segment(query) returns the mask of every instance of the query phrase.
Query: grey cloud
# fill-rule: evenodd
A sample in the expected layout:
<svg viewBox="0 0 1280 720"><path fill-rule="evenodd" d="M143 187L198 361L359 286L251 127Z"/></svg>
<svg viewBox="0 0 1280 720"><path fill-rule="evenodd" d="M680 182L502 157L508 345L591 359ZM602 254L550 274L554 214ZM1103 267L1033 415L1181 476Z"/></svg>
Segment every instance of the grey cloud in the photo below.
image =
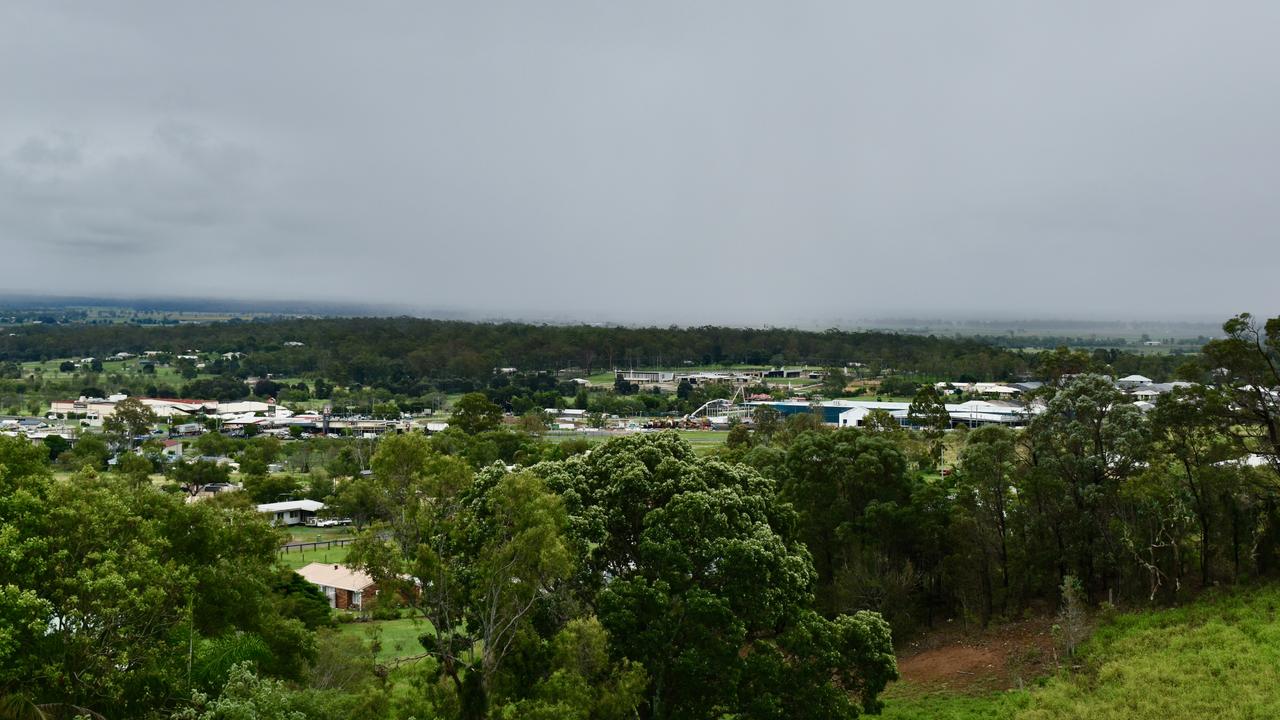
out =
<svg viewBox="0 0 1280 720"><path fill-rule="evenodd" d="M6 190L0 208L10 237L20 235L32 248L46 248L53 253L60 247L73 255L50 256L54 262L74 265L76 256L87 251L97 256L121 253L143 253L161 248L199 250L196 241L213 229L246 221L256 208L253 185L256 157L252 151L233 142L212 139L196 126L164 121L138 138L115 138L94 143L62 133L26 138L0 164L0 182ZM136 260L133 255L119 260Z"/></svg>
<svg viewBox="0 0 1280 720"><path fill-rule="evenodd" d="M63 135L51 137L33 137L26 140L13 151L12 158L16 163L31 166L52 166L57 167L78 165L82 160L81 145L74 138Z"/></svg>
<svg viewBox="0 0 1280 720"><path fill-rule="evenodd" d="M1221 316L1235 311L1280 312L1273 281L1280 273L1280 206L1271 198L1280 182L1280 61L1273 49L1280 5L1268 2L893 3L804 2L606 3L554 0L545 3L363 4L359 8L310 3L114 4L110 8L23 1L0 7L0 80L8 104L0 124L0 246L16 290L45 290L36 279L56 274L79 292L110 291L139 267L198 267L193 276L145 275L143 291L390 302L419 307L458 307L493 316L627 321L826 325L833 319L894 315Z"/></svg>

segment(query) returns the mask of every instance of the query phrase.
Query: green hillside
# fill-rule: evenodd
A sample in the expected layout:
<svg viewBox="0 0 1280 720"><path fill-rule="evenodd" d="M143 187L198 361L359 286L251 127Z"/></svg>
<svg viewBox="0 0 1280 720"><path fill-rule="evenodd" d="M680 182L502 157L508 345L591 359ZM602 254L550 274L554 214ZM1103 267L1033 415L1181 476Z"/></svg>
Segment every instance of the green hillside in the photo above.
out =
<svg viewBox="0 0 1280 720"><path fill-rule="evenodd" d="M1180 608L1143 613L1124 613L1102 623L1091 640L1081 648L1076 670L1052 678L1032 689L979 696L939 693L901 683L887 692L884 717L893 720L965 720L981 718L1004 718L1010 720L1053 720L1075 718L1130 720L1189 720L1210 717L1219 720L1280 717L1280 618L1280 589L1269 588L1221 595Z"/></svg>

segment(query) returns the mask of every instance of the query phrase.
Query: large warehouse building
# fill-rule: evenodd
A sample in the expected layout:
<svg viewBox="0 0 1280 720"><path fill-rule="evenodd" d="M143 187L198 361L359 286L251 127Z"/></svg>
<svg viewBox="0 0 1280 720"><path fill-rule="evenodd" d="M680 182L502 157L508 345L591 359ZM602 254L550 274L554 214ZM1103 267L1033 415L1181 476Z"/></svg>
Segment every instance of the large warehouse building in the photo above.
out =
<svg viewBox="0 0 1280 720"><path fill-rule="evenodd" d="M771 406L784 416L811 412L820 414L823 423L845 427L861 426L866 416L874 410L884 410L905 426L909 426L909 402L895 402L841 400L832 400L815 403L800 401L772 401L748 402L749 406ZM996 424L1015 426L1025 424L1034 415L1041 411L1039 407L1011 402L973 400L957 404L945 404L954 425L974 426Z"/></svg>

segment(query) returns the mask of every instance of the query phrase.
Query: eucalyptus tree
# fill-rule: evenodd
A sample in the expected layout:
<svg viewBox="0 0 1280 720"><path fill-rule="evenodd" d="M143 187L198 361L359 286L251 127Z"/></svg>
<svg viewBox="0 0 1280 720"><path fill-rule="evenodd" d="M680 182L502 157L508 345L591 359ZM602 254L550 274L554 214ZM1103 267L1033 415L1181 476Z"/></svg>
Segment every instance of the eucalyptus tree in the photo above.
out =
<svg viewBox="0 0 1280 720"><path fill-rule="evenodd" d="M136 398L126 398L116 404L110 416L106 417L103 423L104 432L112 439L117 449L127 449L131 447L135 439L141 436L149 436L157 418L153 410Z"/></svg>
<svg viewBox="0 0 1280 720"><path fill-rule="evenodd" d="M368 570L382 587L380 602L393 602L397 597L430 622L433 630L420 638L426 652L438 661L441 673L453 684L465 718L486 717L495 680L506 657L528 626L536 606L571 573L574 559L564 538L565 512L560 498L547 491L541 479L525 473L509 473L497 466L478 481L464 461L438 454L423 435L402 435L385 439L372 459L373 475L362 481L372 520L353 546L347 561Z"/></svg>
<svg viewBox="0 0 1280 720"><path fill-rule="evenodd" d="M969 432L960 453L959 467L955 477L957 507L972 516L978 550L975 564L980 575L984 602L983 621L988 619L997 606L1002 610L1008 607L1010 588L1011 547L1019 539L1014 537L1012 516L1017 500L1017 485L1022 463L1014 432L1002 426L985 426ZM994 564L998 570L999 592L994 589L991 568Z"/></svg>
<svg viewBox="0 0 1280 720"><path fill-rule="evenodd" d="M943 434L950 426L951 418L942 397L933 385L926 384L917 391L908 409L908 419L911 425L923 432L926 448L923 457L928 460L921 465L927 465L929 469L935 468L941 463L943 448Z"/></svg>
<svg viewBox="0 0 1280 720"><path fill-rule="evenodd" d="M1203 347L1203 356L1217 387L1227 398L1223 406L1226 429L1238 436L1244 450L1264 456L1275 471L1280 474L1280 316L1266 321L1261 327L1249 313L1243 313L1223 323L1225 338L1212 340Z"/></svg>
<svg viewBox="0 0 1280 720"><path fill-rule="evenodd" d="M1026 434L1032 450L1032 476L1051 485L1039 490L1064 496L1066 506L1053 509L1057 516L1053 520L1061 545L1058 549L1064 562L1073 564L1087 590L1113 588L1124 544L1111 525L1121 484L1145 466L1150 438L1148 421L1140 410L1106 378L1092 374L1076 377L1058 391L1042 413L1032 420Z"/></svg>

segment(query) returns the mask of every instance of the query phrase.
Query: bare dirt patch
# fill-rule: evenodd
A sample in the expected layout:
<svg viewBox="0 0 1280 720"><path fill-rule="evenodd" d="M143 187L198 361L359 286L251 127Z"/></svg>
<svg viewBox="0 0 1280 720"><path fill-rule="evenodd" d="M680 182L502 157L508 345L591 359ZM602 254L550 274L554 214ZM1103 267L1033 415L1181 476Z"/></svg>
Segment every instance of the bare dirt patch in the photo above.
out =
<svg viewBox="0 0 1280 720"><path fill-rule="evenodd" d="M970 631L949 628L928 634L904 648L899 653L900 686L909 686L915 690L931 692L946 691L968 693L982 693L1018 687L1052 671L1055 662L1050 618L1040 618Z"/></svg>

